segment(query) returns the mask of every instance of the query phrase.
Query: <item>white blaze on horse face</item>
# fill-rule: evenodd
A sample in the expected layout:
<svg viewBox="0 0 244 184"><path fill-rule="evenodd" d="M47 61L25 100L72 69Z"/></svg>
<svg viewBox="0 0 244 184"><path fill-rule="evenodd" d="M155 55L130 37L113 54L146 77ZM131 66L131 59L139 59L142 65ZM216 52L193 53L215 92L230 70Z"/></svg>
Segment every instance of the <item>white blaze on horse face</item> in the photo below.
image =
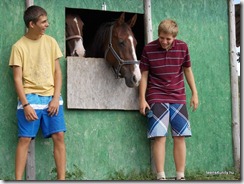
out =
<svg viewBox="0 0 244 184"><path fill-rule="evenodd" d="M138 84L141 79L141 74L139 66L139 64L135 64L134 67L134 73L137 83L138 81ZM132 52L134 61L137 61L137 58L134 44L133 39L133 38L134 37L130 36L127 38L130 40L132 48Z"/></svg>
<svg viewBox="0 0 244 184"><path fill-rule="evenodd" d="M133 58L136 62L137 60L137 58L135 48L133 41L133 37L131 36L128 37L128 38L130 41L132 49Z"/></svg>
<svg viewBox="0 0 244 184"><path fill-rule="evenodd" d="M77 40L79 41L75 41L74 51L73 49L72 54L73 55L77 54L80 56L78 57L83 57L85 54L85 50L83 44L83 40L81 39ZM78 23L76 16L74 19L73 19L76 24L79 35L81 35L80 29Z"/></svg>
<svg viewBox="0 0 244 184"><path fill-rule="evenodd" d="M76 24L79 35L81 35L81 34L78 23L76 16L74 19L73 19Z"/></svg>
<svg viewBox="0 0 244 184"><path fill-rule="evenodd" d="M85 49L84 48L82 39L77 40L79 41L75 41L75 46L73 52L74 56L75 55L75 51L79 56L79 57L83 57L85 54Z"/></svg>

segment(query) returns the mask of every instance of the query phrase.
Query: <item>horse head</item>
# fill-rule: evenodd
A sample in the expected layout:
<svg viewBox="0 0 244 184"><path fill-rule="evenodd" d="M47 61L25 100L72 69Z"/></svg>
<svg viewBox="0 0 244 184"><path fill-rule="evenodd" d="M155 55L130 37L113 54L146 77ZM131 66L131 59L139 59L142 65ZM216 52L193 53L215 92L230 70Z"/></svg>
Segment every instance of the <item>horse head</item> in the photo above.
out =
<svg viewBox="0 0 244 184"><path fill-rule="evenodd" d="M129 21L125 22L125 13L122 13L120 17L110 26L109 35L108 39L107 40L107 45L105 45L106 49L104 55L105 60L112 65L113 68L117 77L125 78L125 82L128 87L134 87L138 86L141 78L141 75L139 67L139 62L137 59L136 52L136 48L137 42L135 38L131 28L133 27L136 21L137 17L136 13Z"/></svg>
<svg viewBox="0 0 244 184"><path fill-rule="evenodd" d="M77 15L68 14L66 17L66 36L67 52L67 56L76 56L83 57L85 54L85 50L83 44L83 28L84 24L80 17Z"/></svg>

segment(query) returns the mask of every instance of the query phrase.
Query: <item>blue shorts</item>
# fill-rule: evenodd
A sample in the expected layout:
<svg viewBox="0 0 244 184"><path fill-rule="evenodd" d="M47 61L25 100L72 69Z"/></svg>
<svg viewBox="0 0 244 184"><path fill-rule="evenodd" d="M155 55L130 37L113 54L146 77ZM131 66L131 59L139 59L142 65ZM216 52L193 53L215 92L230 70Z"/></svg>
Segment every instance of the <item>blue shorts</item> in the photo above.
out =
<svg viewBox="0 0 244 184"><path fill-rule="evenodd" d="M65 120L64 122L63 101L61 95L60 97L59 104L60 104L59 108L58 115L50 116L48 116L48 110L47 112L49 102L52 100L52 96L42 96L35 94L26 94L27 101L30 103L31 107L35 110L38 117L38 119L33 121L28 121L26 120L24 112L23 107L20 101L18 101L17 111L18 127L18 137L24 137L35 138L37 134L40 127L41 127L42 133L45 138L49 138L53 134L59 132L64 132L66 131Z"/></svg>
<svg viewBox="0 0 244 184"><path fill-rule="evenodd" d="M188 114L187 109L185 104L179 104L159 103L155 103L151 105L151 109L153 112L153 116L149 118L148 119L148 138L150 138L162 136L167 136L169 123L170 123L172 136L182 136L189 137L192 135L190 125L190 123L188 119Z"/></svg>

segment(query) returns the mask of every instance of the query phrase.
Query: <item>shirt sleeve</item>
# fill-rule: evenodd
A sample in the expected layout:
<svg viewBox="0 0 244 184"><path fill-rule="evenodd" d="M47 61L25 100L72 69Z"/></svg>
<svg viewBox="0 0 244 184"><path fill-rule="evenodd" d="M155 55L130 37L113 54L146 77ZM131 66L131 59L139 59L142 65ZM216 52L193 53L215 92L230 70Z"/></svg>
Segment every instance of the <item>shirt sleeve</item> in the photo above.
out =
<svg viewBox="0 0 244 184"><path fill-rule="evenodd" d="M184 60L183 67L191 67L191 62L190 57L189 50L187 45L185 45L186 49L184 50L186 50Z"/></svg>
<svg viewBox="0 0 244 184"><path fill-rule="evenodd" d="M9 66L18 66L22 67L22 63L21 54L20 49L19 51L18 47L15 46L17 45L13 45L12 48L9 62Z"/></svg>

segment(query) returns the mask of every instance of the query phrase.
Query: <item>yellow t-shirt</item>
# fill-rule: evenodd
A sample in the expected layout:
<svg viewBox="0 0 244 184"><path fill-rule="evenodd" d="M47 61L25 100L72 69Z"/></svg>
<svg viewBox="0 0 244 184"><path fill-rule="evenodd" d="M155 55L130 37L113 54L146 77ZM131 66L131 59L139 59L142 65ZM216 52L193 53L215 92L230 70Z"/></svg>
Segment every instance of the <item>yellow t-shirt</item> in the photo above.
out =
<svg viewBox="0 0 244 184"><path fill-rule="evenodd" d="M28 39L24 36L17 41L12 47L11 55L10 57L9 66L18 66L22 67L23 77L23 83L25 94L33 93L44 96L52 96L54 93L54 78L55 64L55 60L63 56L63 55L55 39L50 36L46 35L42 35L41 39L35 40Z"/></svg>

